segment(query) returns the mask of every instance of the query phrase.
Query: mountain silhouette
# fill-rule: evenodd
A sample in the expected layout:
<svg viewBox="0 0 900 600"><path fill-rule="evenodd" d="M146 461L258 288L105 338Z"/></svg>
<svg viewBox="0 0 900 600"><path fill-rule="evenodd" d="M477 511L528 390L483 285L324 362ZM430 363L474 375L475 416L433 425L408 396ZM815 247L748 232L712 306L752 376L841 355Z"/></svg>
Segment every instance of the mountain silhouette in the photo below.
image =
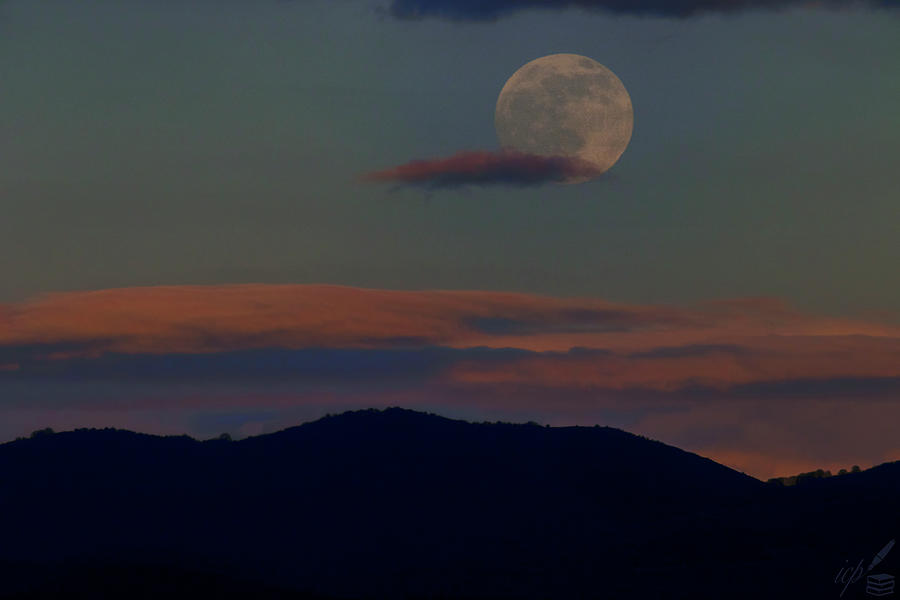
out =
<svg viewBox="0 0 900 600"><path fill-rule="evenodd" d="M787 488L764 483L692 453L609 427L545 427L535 424L470 423L397 408L351 412L240 441L161 437L111 429L48 433L0 445L0 598L80 597L407 598L671 598L836 597L835 573L864 554L867 562L899 530L900 466L895 464ZM863 592L864 582L847 589L844 599Z"/></svg>

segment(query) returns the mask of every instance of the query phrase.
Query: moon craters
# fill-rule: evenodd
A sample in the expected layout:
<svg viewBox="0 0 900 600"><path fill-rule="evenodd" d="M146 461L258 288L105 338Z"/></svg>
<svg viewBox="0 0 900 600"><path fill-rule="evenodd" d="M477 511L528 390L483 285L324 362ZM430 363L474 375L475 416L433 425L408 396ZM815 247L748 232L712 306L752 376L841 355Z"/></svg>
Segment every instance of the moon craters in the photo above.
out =
<svg viewBox="0 0 900 600"><path fill-rule="evenodd" d="M607 170L617 161L629 143L632 131L633 111L629 95L620 80L604 66L586 57L569 54L556 54L537 59L520 68L507 82L498 98L495 114L495 125L502 148L536 155L576 157L594 163L600 172Z"/></svg>

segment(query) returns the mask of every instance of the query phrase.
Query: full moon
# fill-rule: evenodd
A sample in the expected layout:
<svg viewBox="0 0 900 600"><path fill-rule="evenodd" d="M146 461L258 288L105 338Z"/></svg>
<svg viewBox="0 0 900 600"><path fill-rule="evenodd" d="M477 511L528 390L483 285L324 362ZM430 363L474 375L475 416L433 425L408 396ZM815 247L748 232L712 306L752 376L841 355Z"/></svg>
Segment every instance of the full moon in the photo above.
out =
<svg viewBox="0 0 900 600"><path fill-rule="evenodd" d="M536 59L519 68L504 85L497 100L495 115L495 127L502 149L543 156L563 156L581 159L596 165L598 175L610 169L620 158L630 141L633 127L633 108L629 94L617 76L603 65L587 57L573 54L553 54ZM565 181L571 183L586 181L589 177Z"/></svg>

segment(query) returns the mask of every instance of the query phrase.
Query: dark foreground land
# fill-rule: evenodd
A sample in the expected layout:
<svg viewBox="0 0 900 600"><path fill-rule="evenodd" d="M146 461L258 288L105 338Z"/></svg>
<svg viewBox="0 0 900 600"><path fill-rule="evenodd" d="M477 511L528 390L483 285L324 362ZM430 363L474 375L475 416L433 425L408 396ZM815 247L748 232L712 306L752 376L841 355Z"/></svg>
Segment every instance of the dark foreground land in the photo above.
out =
<svg viewBox="0 0 900 600"><path fill-rule="evenodd" d="M868 566L875 553L900 532L900 463L785 487L759 481L691 453L610 428L546 428L538 425L474 424L398 409L347 413L272 434L237 441L158 437L117 430L87 430L43 435L0 445L0 598L237 598L460 599L519 598L569 600L583 598L640 599L838 598L845 585L834 582L842 567ZM900 575L900 546L869 574ZM866 598L866 575L849 585L842 598Z"/></svg>

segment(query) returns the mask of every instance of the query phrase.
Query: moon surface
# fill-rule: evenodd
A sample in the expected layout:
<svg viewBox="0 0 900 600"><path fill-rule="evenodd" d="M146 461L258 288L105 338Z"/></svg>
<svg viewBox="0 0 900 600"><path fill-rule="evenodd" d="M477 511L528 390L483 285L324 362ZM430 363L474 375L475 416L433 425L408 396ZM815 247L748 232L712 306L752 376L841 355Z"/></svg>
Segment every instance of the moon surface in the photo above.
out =
<svg viewBox="0 0 900 600"><path fill-rule="evenodd" d="M574 157L597 165L597 176L616 164L630 142L633 128L633 108L629 94L619 78L605 66L587 57L574 54L553 54L528 62L512 75L501 90L495 109L495 127L501 148L534 155ZM564 182L575 183L591 179L586 177Z"/></svg>

